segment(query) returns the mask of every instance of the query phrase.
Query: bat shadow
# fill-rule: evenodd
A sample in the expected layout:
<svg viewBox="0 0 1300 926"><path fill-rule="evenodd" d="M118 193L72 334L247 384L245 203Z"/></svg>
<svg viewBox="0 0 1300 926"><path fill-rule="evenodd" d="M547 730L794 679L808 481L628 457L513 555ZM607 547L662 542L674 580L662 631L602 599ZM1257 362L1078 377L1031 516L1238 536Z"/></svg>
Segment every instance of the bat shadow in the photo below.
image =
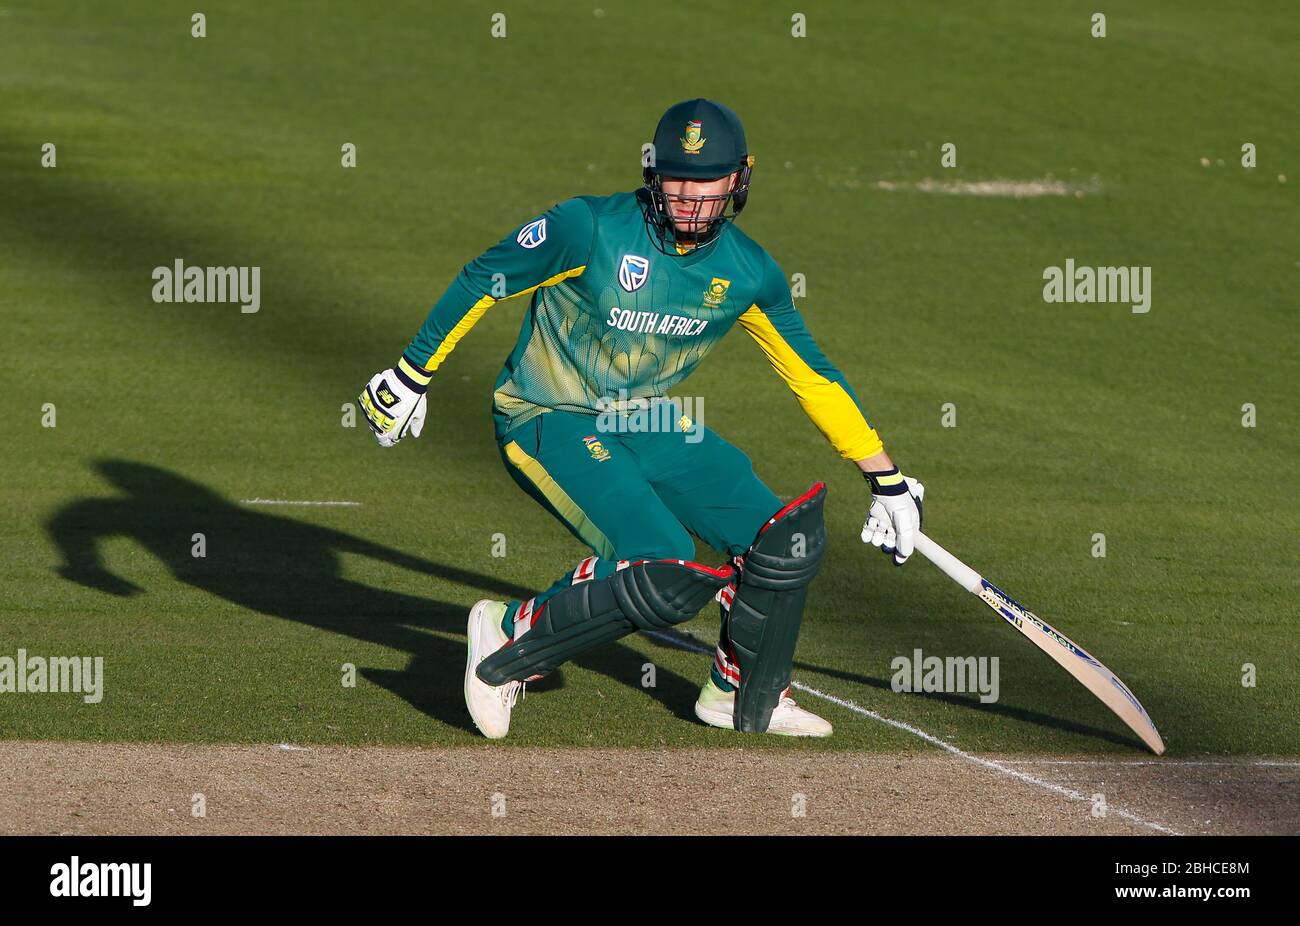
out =
<svg viewBox="0 0 1300 926"><path fill-rule="evenodd" d="M1003 704L999 702L986 704L979 701L977 695L963 695L946 692L907 692L905 697L918 697L983 713L987 713L1065 732L1093 738L1128 747L1145 748L1138 739L1127 737L1105 729L1032 710ZM902 696L894 691L890 682L884 679L797 661L794 666L825 676L868 686Z"/></svg>
<svg viewBox="0 0 1300 926"><path fill-rule="evenodd" d="M1121 735L1105 729L1032 710L998 703L985 704L979 701L977 695L963 695L946 692L908 692L907 697L917 697L983 713L988 713L1073 734L1090 737L1126 747L1145 748L1139 740ZM890 682L882 678L836 669L797 660L793 663L795 670L801 670L895 694ZM696 636L680 631L666 630L660 632L657 645L669 648L698 651L703 644Z"/></svg>

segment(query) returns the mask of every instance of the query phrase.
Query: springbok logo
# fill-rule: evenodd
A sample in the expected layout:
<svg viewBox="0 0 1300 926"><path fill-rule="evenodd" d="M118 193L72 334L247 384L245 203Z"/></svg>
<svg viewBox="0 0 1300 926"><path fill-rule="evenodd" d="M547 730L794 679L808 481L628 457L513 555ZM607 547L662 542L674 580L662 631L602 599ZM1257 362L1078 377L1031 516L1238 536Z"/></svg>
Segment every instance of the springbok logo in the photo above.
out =
<svg viewBox="0 0 1300 926"><path fill-rule="evenodd" d="M618 274L619 283L626 292L634 292L643 286L648 278L649 259L643 257L626 253L622 259Z"/></svg>

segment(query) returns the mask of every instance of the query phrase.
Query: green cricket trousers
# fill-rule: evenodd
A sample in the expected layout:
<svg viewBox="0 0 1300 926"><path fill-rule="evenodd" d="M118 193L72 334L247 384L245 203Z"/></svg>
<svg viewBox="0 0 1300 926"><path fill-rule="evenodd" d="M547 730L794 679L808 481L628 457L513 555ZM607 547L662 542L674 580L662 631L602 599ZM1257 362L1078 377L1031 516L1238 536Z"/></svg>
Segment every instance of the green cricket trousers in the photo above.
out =
<svg viewBox="0 0 1300 926"><path fill-rule="evenodd" d="M632 431L623 425L633 419L556 411L541 414L501 436L500 447L504 464L514 480L594 552L533 600L511 602L502 625L507 635L514 638L516 621L527 620L549 597L578 581L603 578L613 573L620 562L648 559L696 559L693 535L729 558L746 552L762 526L783 506L779 498L756 476L748 456L713 431L674 413L648 416L640 422L667 422L662 428ZM722 650L726 649L725 628L712 674L715 682L728 691L739 678Z"/></svg>

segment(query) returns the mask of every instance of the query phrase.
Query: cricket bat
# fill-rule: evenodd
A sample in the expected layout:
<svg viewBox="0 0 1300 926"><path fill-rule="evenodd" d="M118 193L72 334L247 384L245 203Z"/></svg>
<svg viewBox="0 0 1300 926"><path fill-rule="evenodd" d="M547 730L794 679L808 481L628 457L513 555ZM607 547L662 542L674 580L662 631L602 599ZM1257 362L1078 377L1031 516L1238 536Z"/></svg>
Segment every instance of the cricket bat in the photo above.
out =
<svg viewBox="0 0 1300 926"><path fill-rule="evenodd" d="M1113 711L1157 755L1164 754L1165 746L1149 715L1129 688L1103 664L1064 634L1018 603L923 533L917 531L915 548L955 582L979 598L1067 671Z"/></svg>

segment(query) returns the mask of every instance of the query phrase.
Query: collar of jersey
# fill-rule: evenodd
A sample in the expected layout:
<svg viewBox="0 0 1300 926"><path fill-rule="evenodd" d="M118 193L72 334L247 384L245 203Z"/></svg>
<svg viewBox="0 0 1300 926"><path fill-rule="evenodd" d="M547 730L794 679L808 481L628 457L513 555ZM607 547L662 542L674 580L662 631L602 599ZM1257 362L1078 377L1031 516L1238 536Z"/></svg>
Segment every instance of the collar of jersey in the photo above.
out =
<svg viewBox="0 0 1300 926"><path fill-rule="evenodd" d="M659 252L665 254L679 266L688 267L708 257L717 246L728 230L731 222L727 222L713 239L703 246L699 246L684 254L677 253L675 244L670 245L671 250ZM645 228L645 233L647 237L652 233L649 228Z"/></svg>
<svg viewBox="0 0 1300 926"><path fill-rule="evenodd" d="M678 253L674 243L668 256L681 266L691 266L708 257L717 246L728 229L728 225L724 225L717 235L705 245L696 247L684 254Z"/></svg>

